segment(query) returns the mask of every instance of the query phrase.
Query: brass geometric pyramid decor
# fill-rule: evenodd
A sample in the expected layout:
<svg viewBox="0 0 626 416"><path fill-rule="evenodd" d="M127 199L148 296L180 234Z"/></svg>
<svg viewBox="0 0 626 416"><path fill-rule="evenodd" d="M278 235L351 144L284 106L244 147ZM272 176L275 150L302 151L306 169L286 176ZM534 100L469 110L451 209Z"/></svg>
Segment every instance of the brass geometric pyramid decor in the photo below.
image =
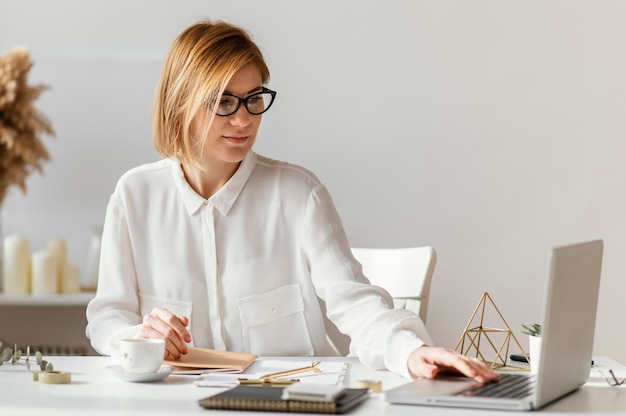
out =
<svg viewBox="0 0 626 416"><path fill-rule="evenodd" d="M488 293L484 292L457 344L455 350L463 355L479 358L493 369L507 366L507 360L509 356L509 351L511 339L513 339L521 352L529 362L527 355ZM504 328L496 328L485 325L487 301L489 302L504 326ZM487 358L486 346L491 353L495 353L494 357ZM475 325L473 323L479 312L480 310L479 321ZM527 367L521 367L510 365L512 367L527 370Z"/></svg>

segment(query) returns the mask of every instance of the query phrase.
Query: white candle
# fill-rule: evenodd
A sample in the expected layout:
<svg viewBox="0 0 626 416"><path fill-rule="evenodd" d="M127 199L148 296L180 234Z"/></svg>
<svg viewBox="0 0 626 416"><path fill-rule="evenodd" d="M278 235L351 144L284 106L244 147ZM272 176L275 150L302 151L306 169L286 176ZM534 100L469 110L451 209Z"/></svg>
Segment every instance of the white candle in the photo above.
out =
<svg viewBox="0 0 626 416"><path fill-rule="evenodd" d="M66 242L60 238L49 240L48 245L48 251L52 253L56 257L57 261L57 281L59 285L57 289L58 293L62 291L61 287L63 279L63 275L65 271L66 260L67 246Z"/></svg>
<svg viewBox="0 0 626 416"><path fill-rule="evenodd" d="M3 265L3 275L4 292L12 294L26 294L30 292L30 264L29 245L26 239L16 234L5 237L3 255L4 260Z"/></svg>
<svg viewBox="0 0 626 416"><path fill-rule="evenodd" d="M45 295L57 293L59 285L57 276L58 276L57 260L54 254L47 250L42 250L32 254L32 293L35 295Z"/></svg>
<svg viewBox="0 0 626 416"><path fill-rule="evenodd" d="M80 277L79 268L75 265L70 263L66 263L64 270L63 276L61 282L61 293L76 293L80 291Z"/></svg>

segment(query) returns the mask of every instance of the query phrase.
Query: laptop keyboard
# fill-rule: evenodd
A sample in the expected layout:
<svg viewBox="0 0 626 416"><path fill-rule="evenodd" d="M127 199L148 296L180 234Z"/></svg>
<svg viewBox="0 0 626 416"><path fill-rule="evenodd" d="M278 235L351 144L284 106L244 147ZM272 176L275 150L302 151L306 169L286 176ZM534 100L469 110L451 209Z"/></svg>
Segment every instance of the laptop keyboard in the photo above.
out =
<svg viewBox="0 0 626 416"><path fill-rule="evenodd" d="M467 396L491 397L504 398L522 398L532 394L535 385L534 380L535 376L529 376L526 374L501 373L498 381L485 384L469 389L459 393L460 395Z"/></svg>

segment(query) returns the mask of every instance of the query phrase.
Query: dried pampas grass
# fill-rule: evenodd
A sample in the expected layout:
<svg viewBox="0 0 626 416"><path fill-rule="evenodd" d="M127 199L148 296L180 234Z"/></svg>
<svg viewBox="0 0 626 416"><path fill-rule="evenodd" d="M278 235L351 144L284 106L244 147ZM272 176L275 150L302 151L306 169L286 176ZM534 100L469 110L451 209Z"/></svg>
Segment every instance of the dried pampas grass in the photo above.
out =
<svg viewBox="0 0 626 416"><path fill-rule="evenodd" d="M42 162L51 159L40 138L43 133L55 136L50 121L34 108L33 103L47 87L43 85L28 86L28 73L33 65L26 49L16 48L0 59L0 205L4 199L10 187L16 185L26 192L26 178L34 169L42 174Z"/></svg>

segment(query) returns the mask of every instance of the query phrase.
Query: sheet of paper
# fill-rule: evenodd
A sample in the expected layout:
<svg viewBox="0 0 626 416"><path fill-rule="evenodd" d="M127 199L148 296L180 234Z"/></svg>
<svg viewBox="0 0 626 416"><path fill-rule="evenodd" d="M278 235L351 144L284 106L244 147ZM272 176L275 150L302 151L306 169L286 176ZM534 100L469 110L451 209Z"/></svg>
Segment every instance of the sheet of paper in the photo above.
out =
<svg viewBox="0 0 626 416"><path fill-rule="evenodd" d="M236 374L212 373L202 375L193 383L197 386L202 387L235 387L239 378L258 379L267 374L309 366L311 365L312 361L294 361L272 360L257 360L248 367L244 372ZM349 364L345 362L337 362L329 361L327 362L322 362L316 367L322 371L318 373L311 371L296 374L286 377L288 379L298 379L300 383L306 383L326 385L343 385L345 376Z"/></svg>

